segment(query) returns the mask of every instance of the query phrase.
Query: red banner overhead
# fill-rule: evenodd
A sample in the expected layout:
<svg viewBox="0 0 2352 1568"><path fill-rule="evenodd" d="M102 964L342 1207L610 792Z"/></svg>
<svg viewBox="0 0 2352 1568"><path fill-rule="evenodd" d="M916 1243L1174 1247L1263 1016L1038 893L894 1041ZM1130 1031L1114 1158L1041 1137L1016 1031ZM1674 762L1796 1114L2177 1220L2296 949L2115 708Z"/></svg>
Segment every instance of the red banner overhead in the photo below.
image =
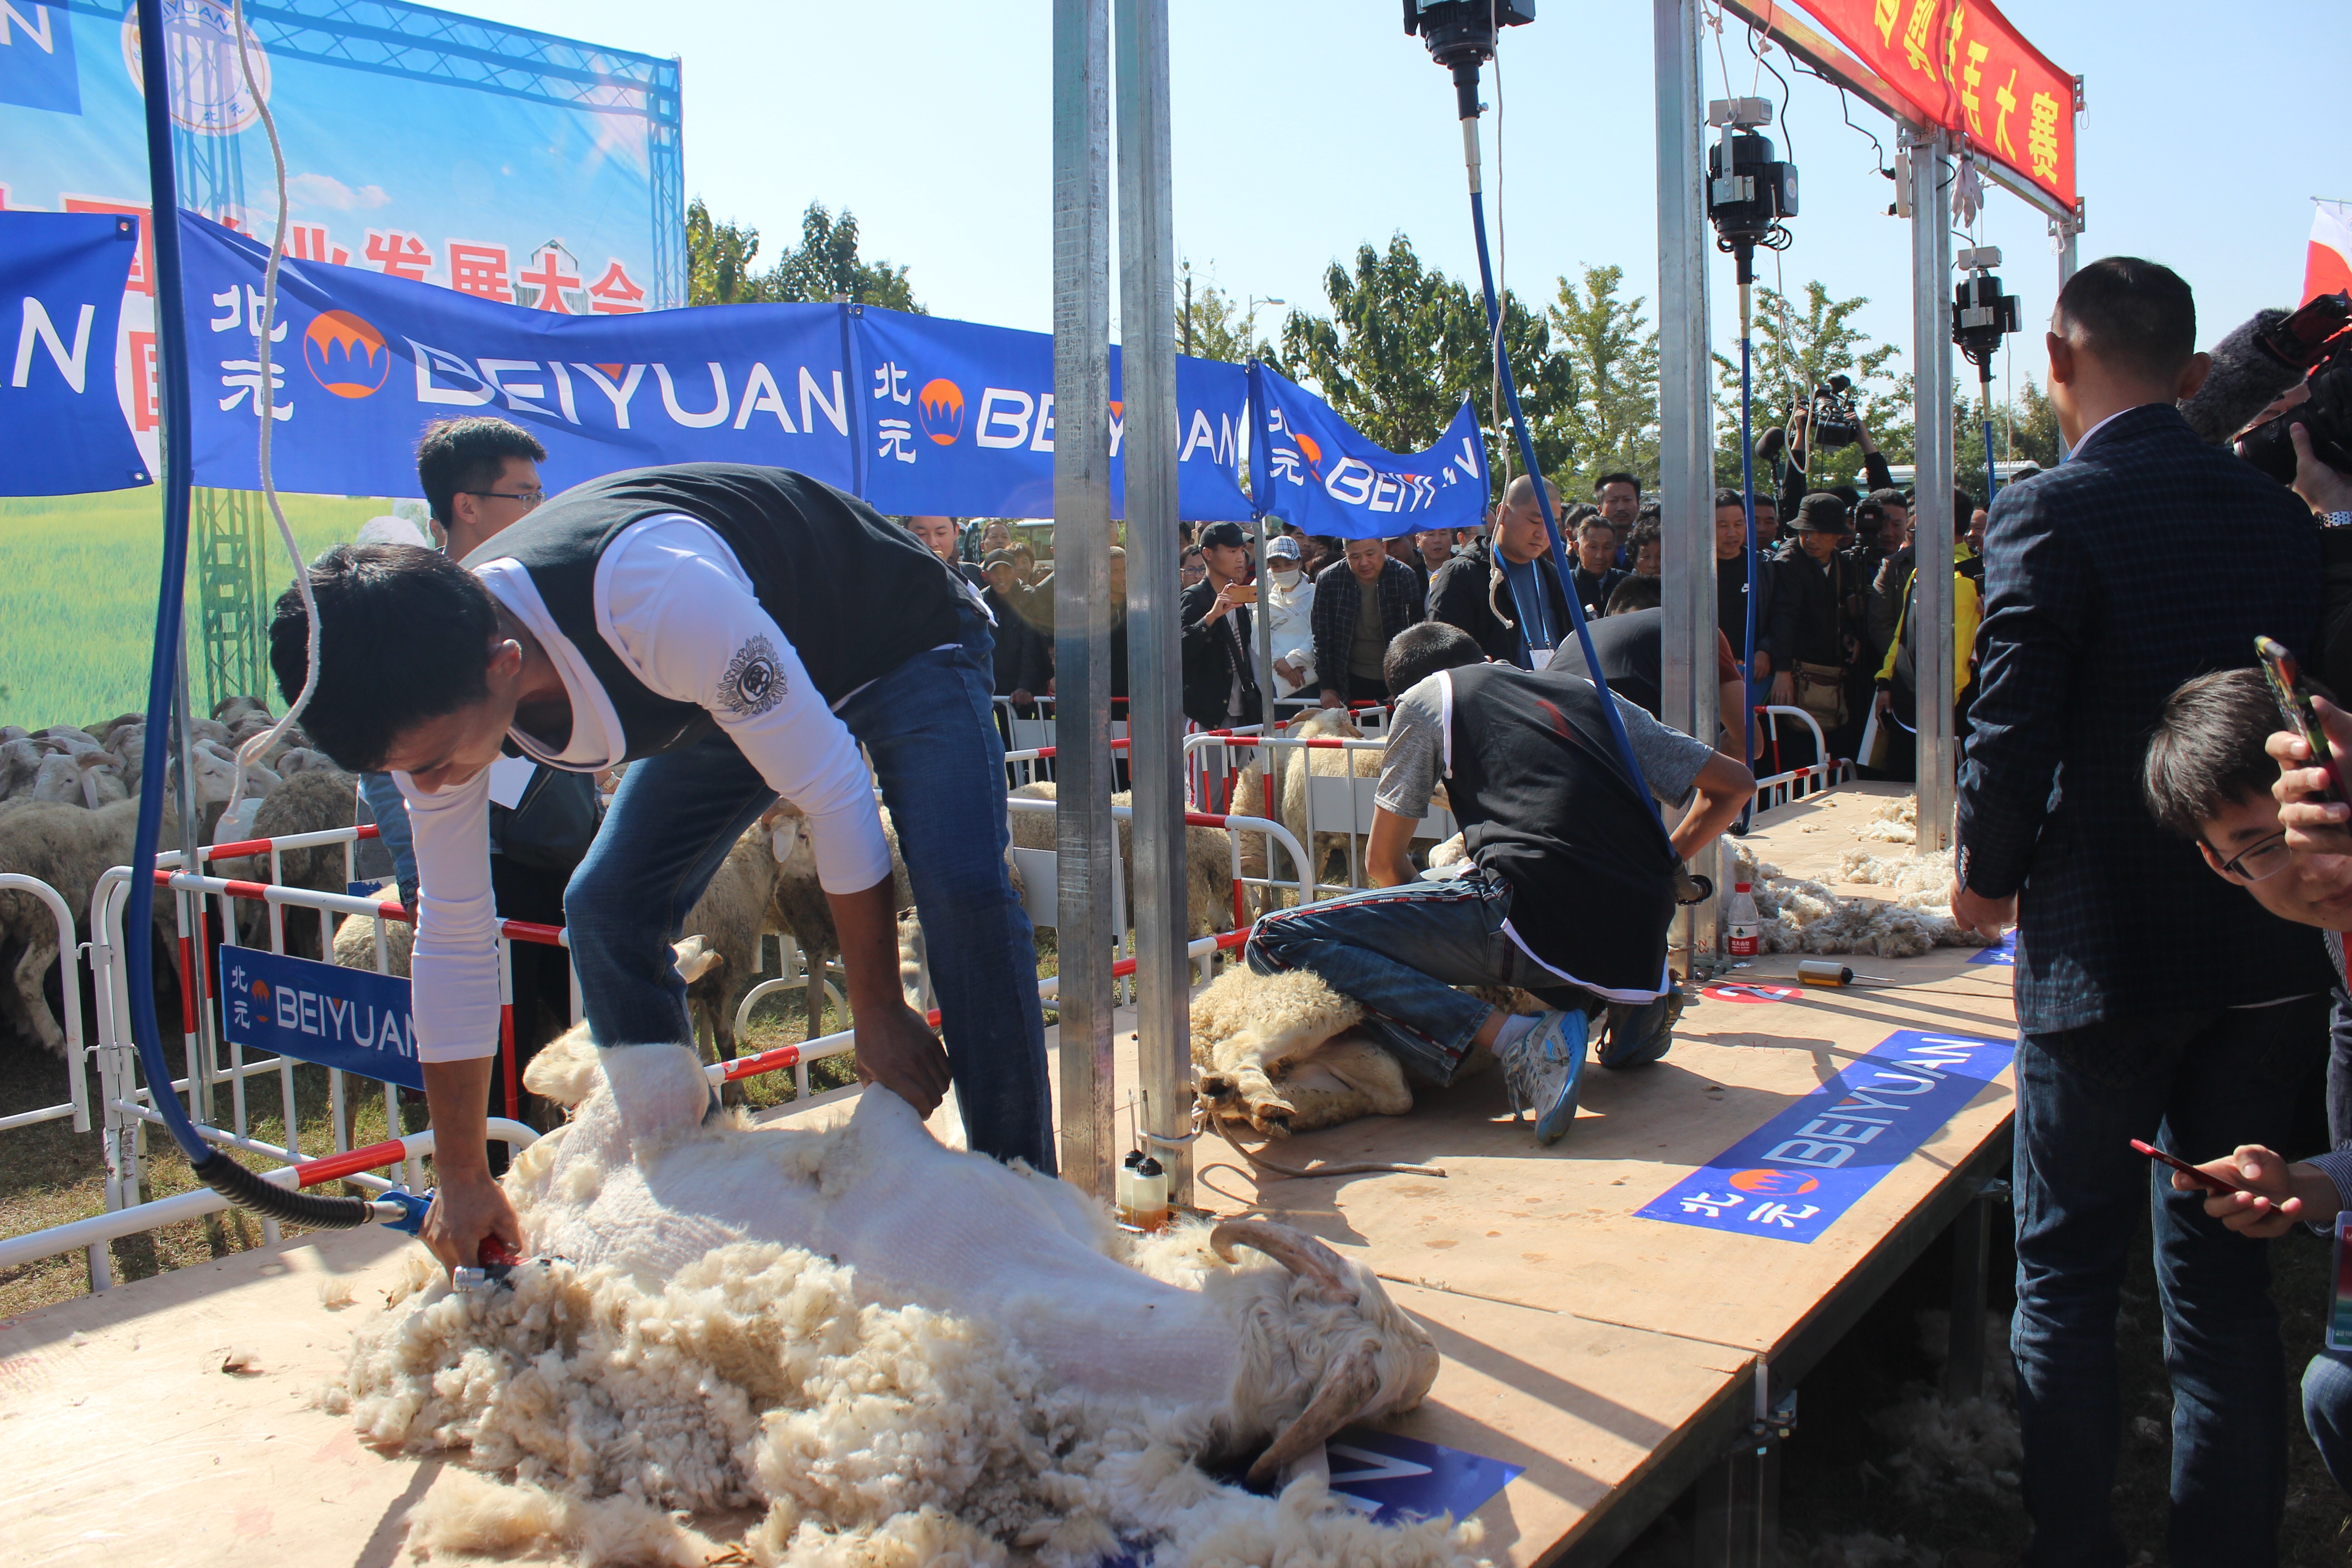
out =
<svg viewBox="0 0 2352 1568"><path fill-rule="evenodd" d="M1926 119L1967 137L1975 152L2010 167L2071 209L2075 205L2074 79L2036 50L1989 0L1797 0Z"/></svg>

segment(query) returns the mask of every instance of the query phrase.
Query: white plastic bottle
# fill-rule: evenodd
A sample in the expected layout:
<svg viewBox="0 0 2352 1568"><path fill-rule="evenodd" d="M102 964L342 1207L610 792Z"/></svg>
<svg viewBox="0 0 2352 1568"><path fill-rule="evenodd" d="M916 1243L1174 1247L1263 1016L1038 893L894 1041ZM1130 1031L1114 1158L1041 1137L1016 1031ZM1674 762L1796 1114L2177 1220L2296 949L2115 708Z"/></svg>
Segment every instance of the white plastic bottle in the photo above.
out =
<svg viewBox="0 0 2352 1568"><path fill-rule="evenodd" d="M1726 928L1726 952L1733 958L1753 958L1759 952L1760 915L1752 895L1750 882L1738 881L1724 913Z"/></svg>

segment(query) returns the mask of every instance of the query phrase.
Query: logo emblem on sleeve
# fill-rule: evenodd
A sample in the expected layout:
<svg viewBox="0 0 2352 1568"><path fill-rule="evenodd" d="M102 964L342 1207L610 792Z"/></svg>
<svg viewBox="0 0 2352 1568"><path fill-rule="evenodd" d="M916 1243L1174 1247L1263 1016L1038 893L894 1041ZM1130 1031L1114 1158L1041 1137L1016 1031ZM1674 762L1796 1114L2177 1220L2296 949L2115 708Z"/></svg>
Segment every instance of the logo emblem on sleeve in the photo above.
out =
<svg viewBox="0 0 2352 1568"><path fill-rule="evenodd" d="M772 642L763 635L752 637L733 655L719 682L718 700L723 710L740 718L765 714L781 701L788 688L778 655Z"/></svg>

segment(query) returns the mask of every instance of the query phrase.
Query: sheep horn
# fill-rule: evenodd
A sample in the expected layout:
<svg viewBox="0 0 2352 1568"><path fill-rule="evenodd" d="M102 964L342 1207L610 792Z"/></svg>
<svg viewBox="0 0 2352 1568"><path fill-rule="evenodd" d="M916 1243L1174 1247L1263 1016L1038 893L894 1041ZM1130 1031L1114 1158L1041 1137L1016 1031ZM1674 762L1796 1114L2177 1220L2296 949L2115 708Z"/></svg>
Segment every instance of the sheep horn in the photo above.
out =
<svg viewBox="0 0 2352 1568"><path fill-rule="evenodd" d="M1246 1478L1252 1486L1265 1486L1344 1426L1377 1392L1381 1381L1376 1364L1378 1340L1367 1337L1340 1355L1307 1408L1282 1431L1251 1466Z"/></svg>
<svg viewBox="0 0 2352 1568"><path fill-rule="evenodd" d="M1234 1219L1222 1222L1212 1230L1211 1245L1220 1258L1229 1263L1235 1261L1235 1247L1246 1246L1276 1259L1295 1274L1309 1279L1335 1301L1354 1301L1357 1295L1341 1272L1341 1259L1323 1241L1288 1226L1257 1219Z"/></svg>

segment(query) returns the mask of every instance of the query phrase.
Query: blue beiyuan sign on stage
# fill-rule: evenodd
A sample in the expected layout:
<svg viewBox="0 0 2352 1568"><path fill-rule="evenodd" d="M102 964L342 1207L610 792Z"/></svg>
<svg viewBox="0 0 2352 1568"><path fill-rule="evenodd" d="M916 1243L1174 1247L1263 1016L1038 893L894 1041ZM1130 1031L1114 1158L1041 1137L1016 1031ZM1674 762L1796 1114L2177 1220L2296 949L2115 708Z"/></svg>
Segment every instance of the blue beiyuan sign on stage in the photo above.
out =
<svg viewBox="0 0 2352 1568"><path fill-rule="evenodd" d="M411 1089L424 1088L411 1023L410 983L404 979L252 949L223 946L219 953L221 994L226 1037L245 1048L281 1055Z"/></svg>
<svg viewBox="0 0 2352 1568"><path fill-rule="evenodd" d="M1968 960L1969 963L2007 966L2014 967L2016 932L2012 930L2003 935L1998 942L1981 949Z"/></svg>
<svg viewBox="0 0 2352 1568"><path fill-rule="evenodd" d="M1334 1436L1326 1446L1331 1490L1342 1500L1382 1525L1447 1515L1458 1520L1466 1518L1524 1470L1524 1467L1371 1428L1352 1426Z"/></svg>
<svg viewBox="0 0 2352 1568"><path fill-rule="evenodd" d="M2014 1041L1904 1030L1894 1035L1636 1213L1644 1217L1809 1244L1871 1190L1880 1179L1936 1133L2011 1062Z"/></svg>

